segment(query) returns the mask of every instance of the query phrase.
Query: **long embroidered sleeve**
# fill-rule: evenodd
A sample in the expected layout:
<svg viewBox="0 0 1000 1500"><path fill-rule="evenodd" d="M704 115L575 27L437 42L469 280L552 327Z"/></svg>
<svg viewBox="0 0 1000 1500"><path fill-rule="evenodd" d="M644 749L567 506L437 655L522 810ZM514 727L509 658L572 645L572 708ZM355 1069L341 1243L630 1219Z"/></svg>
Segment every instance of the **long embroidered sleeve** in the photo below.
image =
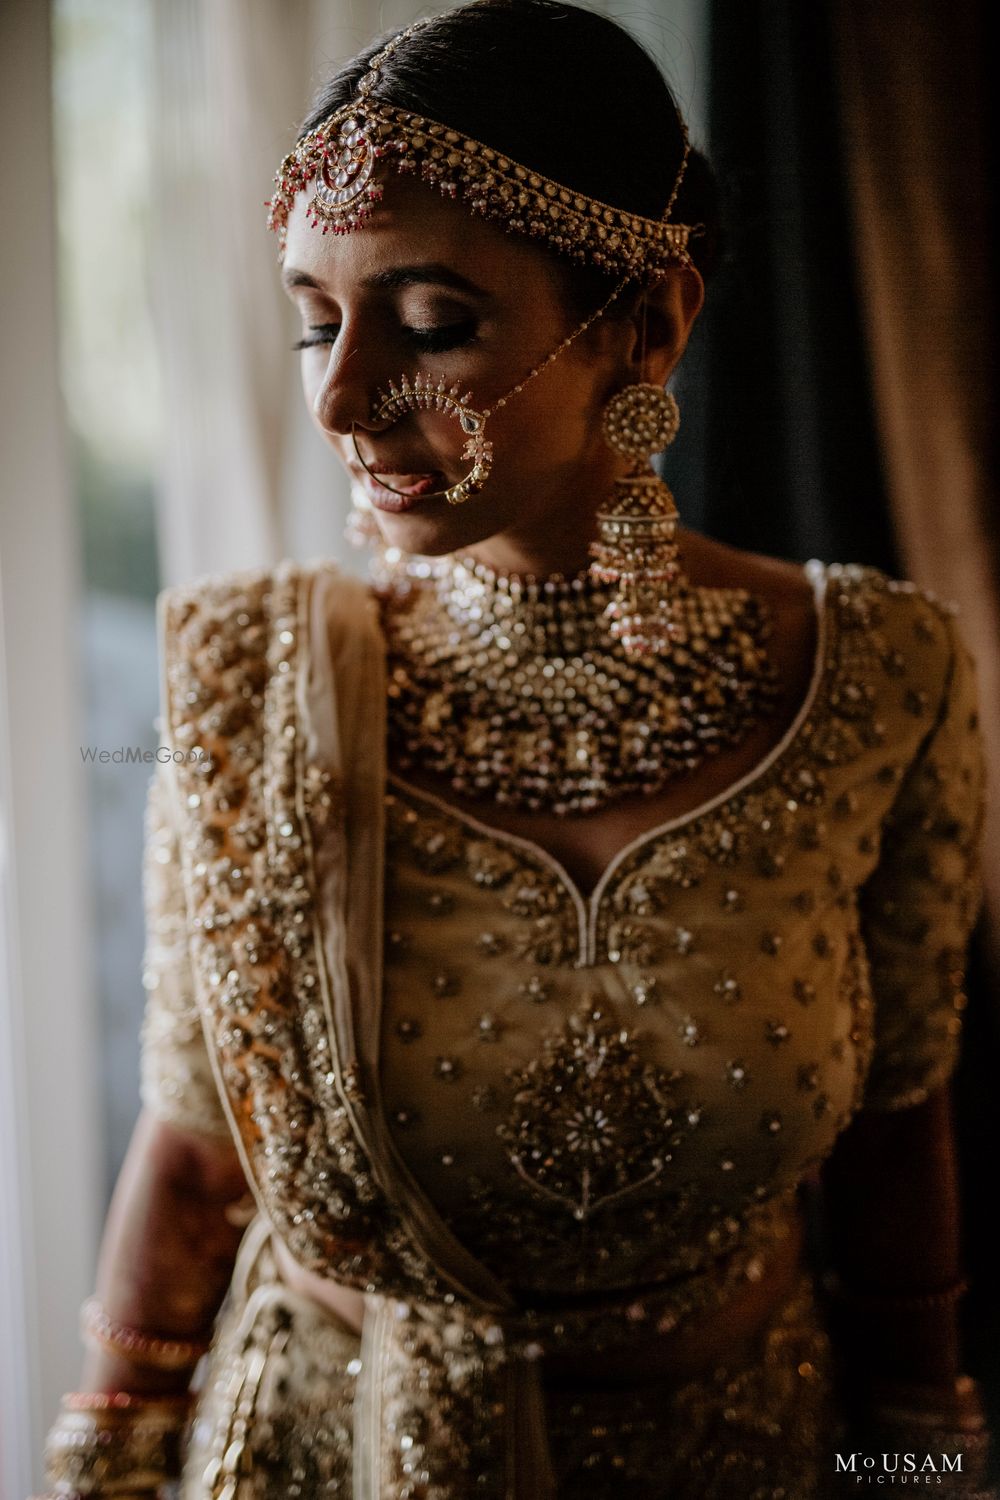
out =
<svg viewBox="0 0 1000 1500"><path fill-rule="evenodd" d="M946 682L931 730L907 773L885 821L880 862L860 892L862 927L875 998L875 1050L864 1091L864 1110L894 1110L918 1104L952 1075L960 1049L966 956L971 931L982 902L982 830L985 801L985 761L979 722L975 667L953 615L945 618L948 655ZM912 710L921 712L929 696L925 688L913 685Z"/></svg>
<svg viewBox="0 0 1000 1500"><path fill-rule="evenodd" d="M166 764L160 760L148 784L144 825L143 886L146 934L142 974L146 997L141 1036L141 1096L144 1105L153 1115L189 1130L215 1135L230 1133L214 1077L196 996L189 949L188 920L180 863L180 855Z"/></svg>

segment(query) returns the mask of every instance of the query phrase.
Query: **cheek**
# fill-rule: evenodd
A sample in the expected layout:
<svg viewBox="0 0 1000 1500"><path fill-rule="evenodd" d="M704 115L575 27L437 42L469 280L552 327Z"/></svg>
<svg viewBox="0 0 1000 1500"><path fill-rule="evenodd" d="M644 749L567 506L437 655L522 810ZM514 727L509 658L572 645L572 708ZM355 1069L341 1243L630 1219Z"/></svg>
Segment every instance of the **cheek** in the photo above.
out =
<svg viewBox="0 0 1000 1500"><path fill-rule="evenodd" d="M600 416L601 404L592 381L586 375L546 381L546 371L538 377L538 387L534 392L529 388L511 400L510 408L498 413L491 436L494 442L496 464L509 472L536 473L589 460L601 441Z"/></svg>

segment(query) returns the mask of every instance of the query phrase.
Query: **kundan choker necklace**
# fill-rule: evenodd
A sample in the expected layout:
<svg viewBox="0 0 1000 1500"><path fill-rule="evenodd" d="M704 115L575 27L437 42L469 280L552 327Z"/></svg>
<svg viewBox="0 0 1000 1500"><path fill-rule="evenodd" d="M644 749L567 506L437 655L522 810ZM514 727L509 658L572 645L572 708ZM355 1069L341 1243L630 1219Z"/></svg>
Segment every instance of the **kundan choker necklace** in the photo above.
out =
<svg viewBox="0 0 1000 1500"><path fill-rule="evenodd" d="M692 586L681 573L671 587L680 632L669 651L636 660L613 638L604 612L612 591L586 571L573 576L507 577L457 552L437 559L378 547L371 561L371 577L380 605L388 647L389 755L400 771L415 767L447 775L454 791L510 806L562 815L595 810L627 794L654 792L675 776L694 769L723 748L737 744L773 709L778 675L764 648L773 626L767 605L745 590Z"/></svg>

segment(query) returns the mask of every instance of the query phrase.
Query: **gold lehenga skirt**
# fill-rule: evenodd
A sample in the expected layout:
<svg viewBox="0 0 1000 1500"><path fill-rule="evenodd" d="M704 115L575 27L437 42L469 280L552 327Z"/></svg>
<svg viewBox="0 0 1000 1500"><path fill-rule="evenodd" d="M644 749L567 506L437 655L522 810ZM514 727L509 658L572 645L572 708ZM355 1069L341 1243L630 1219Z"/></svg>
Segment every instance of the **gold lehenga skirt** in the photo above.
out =
<svg viewBox="0 0 1000 1500"><path fill-rule="evenodd" d="M846 1494L844 1474L834 1480L834 1451L843 1449L845 1430L835 1395L833 1352L810 1271L804 1267L747 1354L695 1380L573 1393L546 1388L545 1401L558 1500L617 1500L636 1494L643 1500L828 1500ZM279 1496L352 1500L353 1394L362 1356L359 1336L326 1309L288 1288L280 1279L265 1221L256 1219L244 1239L205 1368L179 1490L180 1500L266 1500ZM464 1497L461 1476L456 1476L455 1497Z"/></svg>

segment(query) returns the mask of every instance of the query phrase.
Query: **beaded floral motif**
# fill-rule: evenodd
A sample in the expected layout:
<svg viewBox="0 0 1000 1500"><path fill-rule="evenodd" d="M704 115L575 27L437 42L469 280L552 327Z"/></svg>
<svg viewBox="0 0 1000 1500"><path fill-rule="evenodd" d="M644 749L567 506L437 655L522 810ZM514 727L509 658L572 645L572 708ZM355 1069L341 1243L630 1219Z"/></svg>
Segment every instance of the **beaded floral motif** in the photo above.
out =
<svg viewBox="0 0 1000 1500"><path fill-rule="evenodd" d="M675 1216L688 1206L690 1193L669 1171L674 1152L692 1123L678 1093L679 1070L667 1071L644 1059L629 1030L603 1011L599 997L584 995L562 1028L543 1034L540 1052L522 1068L508 1068L506 1092L512 1101L497 1132L507 1159L526 1191L515 1196L500 1182L470 1182L470 1213L453 1218L454 1225L488 1262L498 1255L505 1276L528 1265L572 1278L575 1291L605 1279L610 1262L623 1266L650 1239L669 1202Z"/></svg>
<svg viewBox="0 0 1000 1500"><path fill-rule="evenodd" d="M680 1143L683 1118L670 1076L641 1059L627 1030L606 1020L598 1002L586 997L561 1034L544 1036L541 1051L515 1079L512 1116L499 1130L512 1166L532 1190L582 1223L658 1179L671 1161L671 1147Z"/></svg>

